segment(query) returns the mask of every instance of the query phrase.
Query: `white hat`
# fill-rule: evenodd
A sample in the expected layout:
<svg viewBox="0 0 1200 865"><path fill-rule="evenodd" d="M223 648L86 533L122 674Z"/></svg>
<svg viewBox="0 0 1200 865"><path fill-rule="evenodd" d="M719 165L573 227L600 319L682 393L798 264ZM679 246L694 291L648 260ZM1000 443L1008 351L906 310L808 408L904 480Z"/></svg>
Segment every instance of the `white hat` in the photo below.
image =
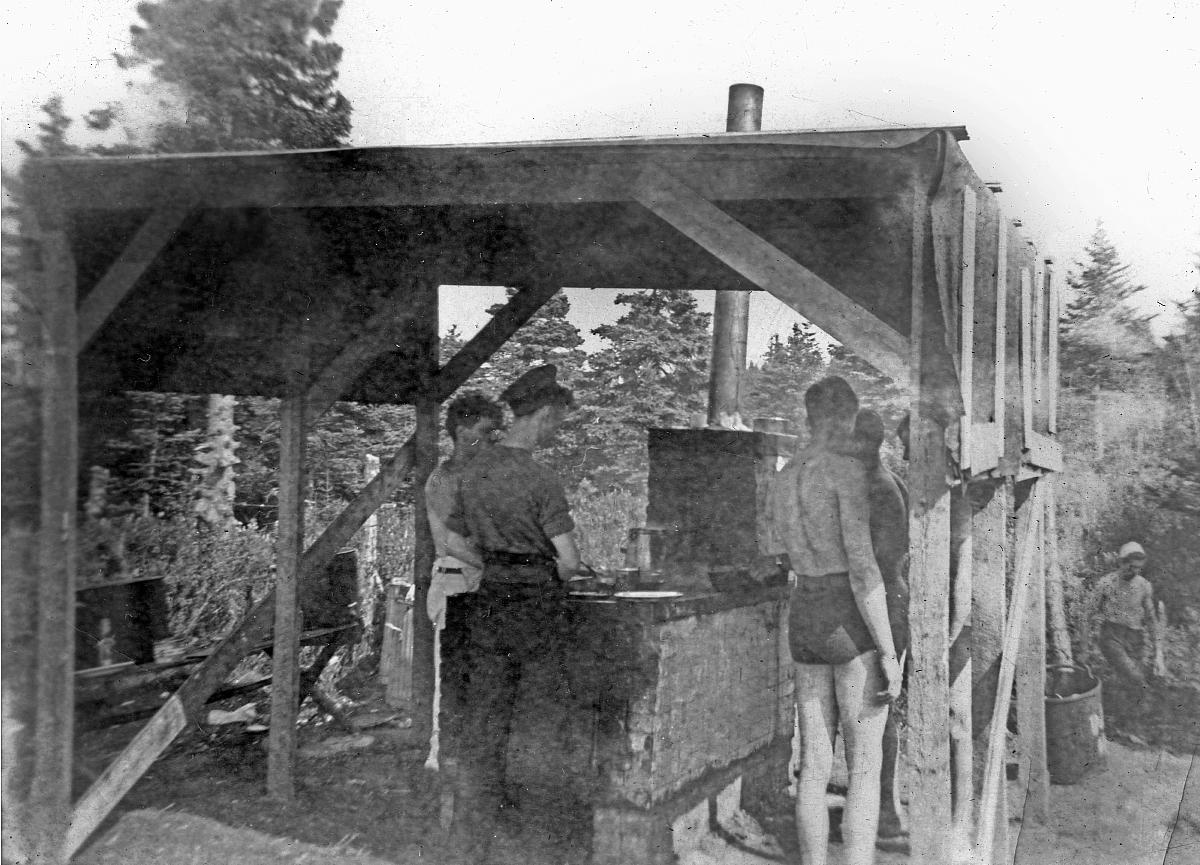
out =
<svg viewBox="0 0 1200 865"><path fill-rule="evenodd" d="M1146 557L1146 554L1142 546L1136 542L1131 541L1124 544L1119 551L1119 558L1123 560L1135 555Z"/></svg>

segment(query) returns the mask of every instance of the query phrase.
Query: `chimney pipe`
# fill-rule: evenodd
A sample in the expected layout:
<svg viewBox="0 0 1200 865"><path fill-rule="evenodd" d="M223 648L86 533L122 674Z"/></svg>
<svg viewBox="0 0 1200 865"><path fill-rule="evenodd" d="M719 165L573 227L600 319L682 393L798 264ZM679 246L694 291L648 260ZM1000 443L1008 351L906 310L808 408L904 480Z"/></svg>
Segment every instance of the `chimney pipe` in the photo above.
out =
<svg viewBox="0 0 1200 865"><path fill-rule="evenodd" d="M740 415L740 387L746 365L750 292L717 290L713 319L713 347L710 374L708 421L710 427L731 429L744 428ZM761 130L764 88L753 84L739 83L729 87L726 132L749 132Z"/></svg>

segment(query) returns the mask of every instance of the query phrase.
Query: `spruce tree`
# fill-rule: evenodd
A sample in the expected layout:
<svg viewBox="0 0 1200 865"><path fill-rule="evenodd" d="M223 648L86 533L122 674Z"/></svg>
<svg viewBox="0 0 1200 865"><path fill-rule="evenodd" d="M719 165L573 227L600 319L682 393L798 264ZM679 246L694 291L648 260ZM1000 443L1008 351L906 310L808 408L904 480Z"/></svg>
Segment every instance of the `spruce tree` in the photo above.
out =
<svg viewBox="0 0 1200 865"><path fill-rule="evenodd" d="M590 446L587 465L591 476L602 488L613 485L636 485L644 480L648 467L646 449L648 428L689 426L692 416L706 408L710 347L709 314L698 312L694 294L679 289L618 294L614 302L629 308L615 323L600 326L592 331L608 345L591 358L589 378L591 385L587 432Z"/></svg>
<svg viewBox="0 0 1200 865"><path fill-rule="evenodd" d="M1068 285L1071 291L1061 324L1060 361L1064 385L1082 390L1127 388L1143 369L1146 359L1156 352L1149 328L1149 318L1135 313L1126 303L1145 287L1130 280L1130 267L1122 262L1118 252L1100 223L1084 250L1086 257L1068 277Z"/></svg>
<svg viewBox="0 0 1200 865"><path fill-rule="evenodd" d="M743 416L748 419L759 417L781 417L787 419L796 433L803 429L805 420L803 396L808 387L824 374L827 364L818 330L812 325L805 322L794 324L785 341L778 333L772 336L761 364L748 370L743 387Z"/></svg>

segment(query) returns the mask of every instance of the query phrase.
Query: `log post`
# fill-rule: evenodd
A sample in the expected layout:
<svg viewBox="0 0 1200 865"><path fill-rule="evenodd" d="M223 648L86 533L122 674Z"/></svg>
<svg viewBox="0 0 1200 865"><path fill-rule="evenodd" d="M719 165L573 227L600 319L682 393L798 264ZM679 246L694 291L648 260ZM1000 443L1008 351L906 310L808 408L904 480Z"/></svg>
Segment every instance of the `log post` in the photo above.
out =
<svg viewBox="0 0 1200 865"><path fill-rule="evenodd" d="M280 406L279 512L276 547L276 581L271 713L269 744L267 794L289 802L294 796L294 777L296 717L299 706L299 641L302 628L302 613L299 606L299 575L304 539L304 474L307 401L303 387L296 387ZM297 374L298 384L303 383L303 376Z"/></svg>

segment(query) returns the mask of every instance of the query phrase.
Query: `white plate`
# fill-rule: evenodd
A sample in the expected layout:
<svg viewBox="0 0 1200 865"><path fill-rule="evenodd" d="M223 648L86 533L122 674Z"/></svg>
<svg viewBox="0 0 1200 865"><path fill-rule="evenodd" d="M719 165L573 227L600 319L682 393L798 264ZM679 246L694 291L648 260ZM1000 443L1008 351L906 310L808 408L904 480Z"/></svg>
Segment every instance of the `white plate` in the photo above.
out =
<svg viewBox="0 0 1200 865"><path fill-rule="evenodd" d="M570 591L569 596L577 598L605 598L612 597L610 593L591 591Z"/></svg>
<svg viewBox="0 0 1200 865"><path fill-rule="evenodd" d="M620 599L637 600L653 600L668 599L682 597L682 593L677 591L622 591L614 594L613 597Z"/></svg>

